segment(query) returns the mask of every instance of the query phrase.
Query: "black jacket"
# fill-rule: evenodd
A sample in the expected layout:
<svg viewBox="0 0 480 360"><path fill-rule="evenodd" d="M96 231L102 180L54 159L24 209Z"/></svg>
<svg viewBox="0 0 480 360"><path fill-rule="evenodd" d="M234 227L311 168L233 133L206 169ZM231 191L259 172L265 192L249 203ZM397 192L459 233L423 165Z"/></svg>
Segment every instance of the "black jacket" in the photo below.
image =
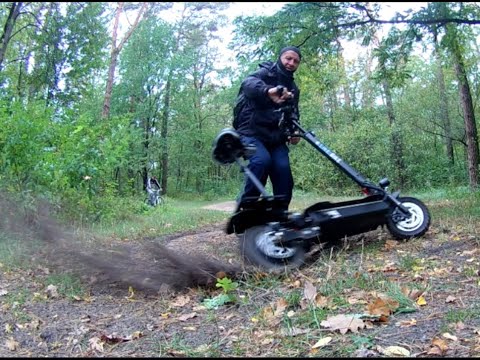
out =
<svg viewBox="0 0 480 360"><path fill-rule="evenodd" d="M279 111L274 111L280 108L280 105L276 104L268 97L267 93L268 89L281 85L285 86L289 91L293 91L294 95L293 104L294 111L299 119L298 105L300 92L299 89L295 83L292 75L288 76L283 75L275 62L268 61L263 63L259 64L260 69L246 77L241 85L239 93L243 92L247 100L238 115L239 123L237 130L242 135L255 137L260 140L267 146L276 146L286 141L287 139L284 133L278 126L281 115Z"/></svg>

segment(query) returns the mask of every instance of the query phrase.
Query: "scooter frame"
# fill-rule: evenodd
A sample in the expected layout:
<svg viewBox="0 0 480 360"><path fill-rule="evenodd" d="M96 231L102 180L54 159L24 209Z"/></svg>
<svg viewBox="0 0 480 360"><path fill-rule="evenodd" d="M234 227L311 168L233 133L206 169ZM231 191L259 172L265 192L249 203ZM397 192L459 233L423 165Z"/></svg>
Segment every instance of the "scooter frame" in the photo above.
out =
<svg viewBox="0 0 480 360"><path fill-rule="evenodd" d="M334 203L326 201L314 203L301 213L293 213L278 210L277 203L282 200L274 196L270 196L262 184L248 168L248 157L256 149L242 144L239 134L233 129L224 129L215 139L213 158L223 164L236 162L255 185L262 195L258 198L247 199L239 204L227 224L226 233L240 235L242 254L247 262L269 268L287 265L293 262L296 267L303 262L303 252L315 243L335 243L338 239L371 231L385 225L396 240L407 239L423 236L429 228L431 219L429 211L425 204L418 199L411 197L400 197L400 192L389 193L388 188L390 181L386 178L381 179L377 185L368 180L318 139L312 131L305 130L293 116L291 105L287 105L278 110L282 113L280 124L288 136L298 136L304 139L349 177L360 186L365 197L358 199ZM220 153L224 157L219 159Z"/></svg>

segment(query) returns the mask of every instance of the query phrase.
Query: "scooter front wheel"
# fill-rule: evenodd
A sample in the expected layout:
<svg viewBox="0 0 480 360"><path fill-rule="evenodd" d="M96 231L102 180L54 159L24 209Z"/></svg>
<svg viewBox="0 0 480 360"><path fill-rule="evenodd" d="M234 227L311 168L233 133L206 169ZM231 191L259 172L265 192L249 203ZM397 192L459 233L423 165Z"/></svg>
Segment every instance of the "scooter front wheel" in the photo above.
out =
<svg viewBox="0 0 480 360"><path fill-rule="evenodd" d="M297 268L305 263L305 251L301 244L296 245L283 246L274 243L275 236L275 232L269 225L260 225L248 229L239 237L240 245L240 251L245 262L249 264L273 271Z"/></svg>
<svg viewBox="0 0 480 360"><path fill-rule="evenodd" d="M410 197L402 197L398 199L409 211L411 215L409 218L402 218L400 210L396 209L393 212L389 217L387 221L387 228L395 239L399 240L419 237L425 234L429 228L431 219L429 211L425 204L416 198Z"/></svg>

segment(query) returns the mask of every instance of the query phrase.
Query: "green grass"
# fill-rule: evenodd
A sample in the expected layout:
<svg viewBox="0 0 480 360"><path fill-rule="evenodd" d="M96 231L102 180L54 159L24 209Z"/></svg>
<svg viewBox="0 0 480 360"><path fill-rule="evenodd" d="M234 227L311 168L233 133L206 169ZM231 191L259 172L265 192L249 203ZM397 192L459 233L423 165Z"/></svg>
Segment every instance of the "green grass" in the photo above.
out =
<svg viewBox="0 0 480 360"><path fill-rule="evenodd" d="M33 295L26 289L21 289L13 292L3 296L0 303L4 309L9 309L15 320L20 323L24 323L30 321L31 317L25 312L23 306Z"/></svg>
<svg viewBox="0 0 480 360"><path fill-rule="evenodd" d="M441 221L457 219L461 219L468 222L469 220L474 221L480 217L480 191L472 191L466 187L458 187L460 188L442 189L436 189L416 195L425 202L426 202L435 220Z"/></svg>
<svg viewBox="0 0 480 360"><path fill-rule="evenodd" d="M65 297L72 299L80 297L86 293L86 290L83 286L80 281L76 276L69 274L51 274L44 279L43 282L45 286L52 285L56 286L59 295Z"/></svg>
<svg viewBox="0 0 480 360"><path fill-rule="evenodd" d="M165 204L154 208L150 206L144 214L133 215L130 219L120 222L111 222L96 224L92 226L91 231L99 235L117 237L115 238L129 239L150 236L155 236L166 235L179 232L192 231L201 226L226 221L230 213L214 210L201 209L204 206L214 202L185 200L168 199Z"/></svg>
<svg viewBox="0 0 480 360"><path fill-rule="evenodd" d="M443 320L448 323L451 323L466 322L467 320L476 319L480 316L480 306L476 305L475 307L464 309L454 309L447 311Z"/></svg>
<svg viewBox="0 0 480 360"><path fill-rule="evenodd" d="M407 254L404 256L399 257L399 261L398 266L400 270L405 271L410 271L414 270L415 267L421 266L421 262L420 259L409 254Z"/></svg>
<svg viewBox="0 0 480 360"><path fill-rule="evenodd" d="M27 259L25 255L26 251L28 248L26 244L18 239L8 235L0 233L0 270L7 271L23 266L27 263Z"/></svg>

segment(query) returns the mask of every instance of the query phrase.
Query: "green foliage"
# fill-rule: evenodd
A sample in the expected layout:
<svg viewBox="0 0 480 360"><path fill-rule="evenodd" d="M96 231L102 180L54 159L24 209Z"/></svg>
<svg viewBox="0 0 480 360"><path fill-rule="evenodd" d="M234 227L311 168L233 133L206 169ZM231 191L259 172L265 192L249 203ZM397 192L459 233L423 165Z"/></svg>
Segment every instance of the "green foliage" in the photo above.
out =
<svg viewBox="0 0 480 360"><path fill-rule="evenodd" d="M221 288L222 288L223 293L227 294L236 289L237 289L238 285L238 283L233 281L227 277L225 277L221 279L217 279L216 287Z"/></svg>
<svg viewBox="0 0 480 360"><path fill-rule="evenodd" d="M203 303L207 309L216 309L221 306L230 303L234 302L238 299L236 297L232 292L238 288L238 283L233 281L227 277L221 279L217 279L216 287L222 288L222 293L210 298L204 299Z"/></svg>
<svg viewBox="0 0 480 360"><path fill-rule="evenodd" d="M164 21L158 17L161 6L152 7L125 45L119 57L118 72L112 95L112 118L100 120L110 43L111 9L108 3L25 3L7 47L0 74L0 185L30 201L38 195L51 201L65 218L86 222L133 218L146 210L138 199L144 196L143 181L148 171L163 181L168 196L180 199L202 199L235 198L241 188L243 175L236 166L222 167L211 160L211 144L219 130L231 126L233 101L242 77L258 66L258 60L274 60L279 49L286 44L301 45L303 58L295 78L301 89L301 123L350 165L374 183L387 175L396 189L400 175L405 179L404 190L462 186L468 183L465 131L452 52L463 57L473 94L478 87L478 56L475 27L462 24L449 24L449 31L441 24L432 24L432 18L446 16L471 19L478 15L477 4L429 3L423 9L394 15L393 20L408 18L427 23L405 26L392 25L388 36L380 38L379 25L369 22L368 16L377 16L383 4L377 3L288 3L273 16L240 17L234 21L238 27L232 44L223 44L217 49L214 41L226 20L217 12L229 4L184 3L179 21ZM297 191L329 195L359 195L357 186L304 141L290 150ZM443 124L440 120L442 104L438 95L437 65L443 66L454 153L453 162L446 157ZM398 174L391 155L391 138L394 130L402 134L404 173ZM369 53L352 61L344 56L350 45L346 40L365 46L377 55L377 72L373 73L375 63ZM389 80L396 124L391 129L384 102L384 90L377 82ZM226 45L237 54L238 66L219 64L217 51ZM442 49L440 63L428 52L434 32ZM9 7L0 7L0 19L6 20ZM415 50L418 44L426 51L419 55Z"/></svg>
<svg viewBox="0 0 480 360"><path fill-rule="evenodd" d="M0 179L9 180L8 191L21 191L26 187L32 189L40 189L51 184L54 179L51 173L44 170L49 167L49 163L54 157L54 144L57 134L56 129L50 127L50 118L51 112L45 109L41 104L33 103L25 108L18 102L0 102L0 115L2 131L0 133L0 168L1 172Z"/></svg>

